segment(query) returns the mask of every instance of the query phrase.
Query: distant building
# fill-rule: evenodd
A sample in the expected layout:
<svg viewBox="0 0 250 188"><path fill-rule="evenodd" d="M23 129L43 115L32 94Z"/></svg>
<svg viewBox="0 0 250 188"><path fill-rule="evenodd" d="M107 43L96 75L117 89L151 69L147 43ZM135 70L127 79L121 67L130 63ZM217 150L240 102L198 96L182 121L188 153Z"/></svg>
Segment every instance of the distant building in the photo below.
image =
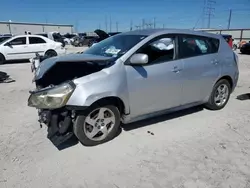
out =
<svg viewBox="0 0 250 188"><path fill-rule="evenodd" d="M240 41L250 41L250 28L242 29L244 28L241 28L237 29L195 29L198 30L203 31L216 34L227 34L232 35L235 40L239 42Z"/></svg>
<svg viewBox="0 0 250 188"><path fill-rule="evenodd" d="M18 22L4 21L0 21L0 34L14 34L12 35L24 34L26 30L26 32L30 32L31 34L42 33L46 32L57 31L61 33L61 34L72 33L73 31L73 25L54 24L42 23L30 23Z"/></svg>

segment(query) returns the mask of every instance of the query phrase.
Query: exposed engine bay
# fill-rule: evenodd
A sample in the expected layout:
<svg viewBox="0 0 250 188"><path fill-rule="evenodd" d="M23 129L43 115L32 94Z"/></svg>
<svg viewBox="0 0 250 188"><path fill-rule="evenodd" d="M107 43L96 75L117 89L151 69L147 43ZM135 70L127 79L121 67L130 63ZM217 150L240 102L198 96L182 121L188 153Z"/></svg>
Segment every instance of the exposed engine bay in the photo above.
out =
<svg viewBox="0 0 250 188"><path fill-rule="evenodd" d="M42 78L35 81L37 86L37 87L42 88L46 87L50 85L57 85L63 83L63 82L72 80L81 77L97 72L101 70L107 66L106 64L101 64L89 62L59 62L51 68L48 72L46 72Z"/></svg>

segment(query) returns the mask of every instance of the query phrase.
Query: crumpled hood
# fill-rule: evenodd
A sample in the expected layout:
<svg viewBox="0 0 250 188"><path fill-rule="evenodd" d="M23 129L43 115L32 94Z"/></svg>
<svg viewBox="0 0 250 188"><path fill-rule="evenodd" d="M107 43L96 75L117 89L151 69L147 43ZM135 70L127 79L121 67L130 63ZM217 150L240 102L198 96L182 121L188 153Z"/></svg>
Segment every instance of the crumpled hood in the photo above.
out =
<svg viewBox="0 0 250 188"><path fill-rule="evenodd" d="M94 55L88 54L68 54L70 55L59 56L46 59L43 61L41 63L36 72L36 74L34 80L38 80L43 77L46 72L52 68L52 67L61 62L80 62L84 63L89 62L103 62L108 61L112 59L112 57L107 57ZM59 72L58 74L60 74Z"/></svg>

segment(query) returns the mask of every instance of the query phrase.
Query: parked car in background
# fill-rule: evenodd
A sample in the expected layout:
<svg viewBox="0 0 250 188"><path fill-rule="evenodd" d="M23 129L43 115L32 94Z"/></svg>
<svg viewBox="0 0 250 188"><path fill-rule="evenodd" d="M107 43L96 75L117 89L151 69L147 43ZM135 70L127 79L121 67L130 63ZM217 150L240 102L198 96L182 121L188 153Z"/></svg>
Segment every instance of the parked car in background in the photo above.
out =
<svg viewBox="0 0 250 188"><path fill-rule="evenodd" d="M37 35L18 35L20 36L15 36L0 43L0 64L2 64L7 60L25 59L29 59L35 56L36 53L41 54L39 55L50 57L56 56L60 54L65 54L65 49L60 42L56 42L49 39L45 37Z"/></svg>
<svg viewBox="0 0 250 188"><path fill-rule="evenodd" d="M74 37L78 36L76 34L72 34L66 33L68 34L63 35L65 44L69 45L73 43L71 42L74 42Z"/></svg>
<svg viewBox="0 0 250 188"><path fill-rule="evenodd" d="M12 37L10 36L0 36L0 43L1 43L6 40Z"/></svg>
<svg viewBox="0 0 250 188"><path fill-rule="evenodd" d="M114 32L106 33L105 31L98 29L94 31L97 35L99 37L94 38L93 40L89 42L88 46L90 47L94 44L95 44L103 40L104 40L109 37L112 36L119 34L121 32Z"/></svg>
<svg viewBox="0 0 250 188"><path fill-rule="evenodd" d="M234 50L238 49L237 48L237 45L233 43L234 39L233 39L232 35L226 34L222 34L223 37L231 48Z"/></svg>
<svg viewBox="0 0 250 188"><path fill-rule="evenodd" d="M240 52L243 54L250 54L250 40L249 42L242 45L240 49Z"/></svg>
<svg viewBox="0 0 250 188"><path fill-rule="evenodd" d="M211 110L219 110L224 108L236 86L239 75L237 55L233 52L224 39L219 35L188 30L160 29L132 31L115 35L100 42L80 54L73 54L60 57L46 59L41 63L35 76L36 89L32 91L28 101L29 106L39 109L39 122L48 125L48 137L56 147L74 135L80 140L83 145L92 146L106 142L114 138L119 132L121 121L125 124L152 117L162 114L203 104Z"/></svg>
<svg viewBox="0 0 250 188"><path fill-rule="evenodd" d="M53 31L55 32L41 33L35 35L39 35L50 39L56 42L58 42L62 43L63 46L65 46L65 42L63 36L58 32L57 32Z"/></svg>
<svg viewBox="0 0 250 188"><path fill-rule="evenodd" d="M0 34L0 36L13 37L15 35L11 34Z"/></svg>

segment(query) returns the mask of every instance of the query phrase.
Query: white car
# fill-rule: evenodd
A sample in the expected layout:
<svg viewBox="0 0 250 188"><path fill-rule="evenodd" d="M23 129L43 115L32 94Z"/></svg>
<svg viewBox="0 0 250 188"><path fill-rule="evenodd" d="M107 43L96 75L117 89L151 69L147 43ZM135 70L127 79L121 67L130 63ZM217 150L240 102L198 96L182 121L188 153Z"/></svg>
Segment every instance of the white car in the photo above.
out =
<svg viewBox="0 0 250 188"><path fill-rule="evenodd" d="M35 57L36 52L37 53L42 56L46 56L51 57L59 55L62 55L66 53L65 49L60 42L56 42L52 40L42 36L36 35L19 35L14 37L13 37L0 43L0 64L2 64L7 60L14 60L29 59Z"/></svg>

